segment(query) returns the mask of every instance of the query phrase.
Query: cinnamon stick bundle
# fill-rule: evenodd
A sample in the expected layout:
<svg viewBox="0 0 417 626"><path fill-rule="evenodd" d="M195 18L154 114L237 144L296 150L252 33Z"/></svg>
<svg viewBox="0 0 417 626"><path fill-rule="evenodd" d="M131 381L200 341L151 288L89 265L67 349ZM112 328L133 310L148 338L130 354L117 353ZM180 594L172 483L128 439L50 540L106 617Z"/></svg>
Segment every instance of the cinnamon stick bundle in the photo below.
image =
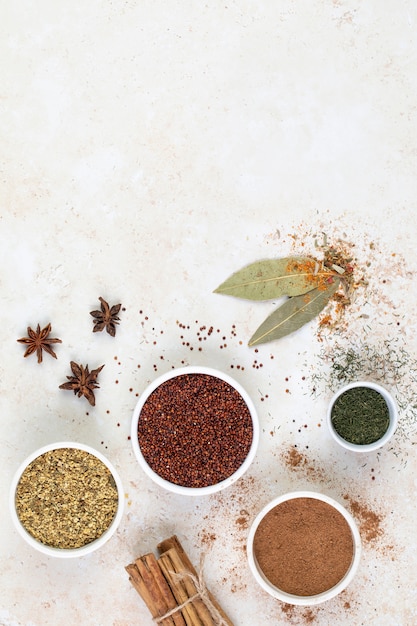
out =
<svg viewBox="0 0 417 626"><path fill-rule="evenodd" d="M130 564L125 568L129 575L129 579L133 586L143 599L154 619L161 618L165 615L172 609L177 607L177 603L166 580L163 575L154 554L150 553L137 558L134 563ZM178 612L173 615L157 621L161 626L187 626L181 614Z"/></svg>
<svg viewBox="0 0 417 626"><path fill-rule="evenodd" d="M173 536L160 543L157 547L159 555L158 559L151 553L139 557L131 564L125 567L129 575L130 582L142 598L149 610L155 622L163 626L233 626L233 624L205 585L201 570L197 573L177 537Z"/></svg>
<svg viewBox="0 0 417 626"><path fill-rule="evenodd" d="M158 551L161 556L173 549L177 553L180 562L182 562L184 570L190 573L197 578L198 575L194 567L180 542L175 535L157 544ZM225 623L229 626L233 626L233 624L209 590L206 590L208 594L209 599ZM215 624L217 623L212 621L208 624Z"/></svg>

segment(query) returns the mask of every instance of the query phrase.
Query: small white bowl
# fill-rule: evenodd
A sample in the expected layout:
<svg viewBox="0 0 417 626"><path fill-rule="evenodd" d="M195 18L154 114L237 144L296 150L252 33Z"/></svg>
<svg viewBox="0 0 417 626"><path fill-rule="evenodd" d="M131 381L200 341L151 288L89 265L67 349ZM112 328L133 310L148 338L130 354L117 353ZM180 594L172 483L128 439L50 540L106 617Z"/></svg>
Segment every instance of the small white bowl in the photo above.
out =
<svg viewBox="0 0 417 626"><path fill-rule="evenodd" d="M104 545L116 531L122 518L124 505L124 492L120 477L114 467L103 454L89 446L81 443L71 442L59 442L44 446L31 454L23 461L15 473L10 487L9 506L12 519L15 527L20 535L31 547L48 556L63 558L69 558L80 557L91 553ZM41 542L34 538L26 529L20 520L16 510L15 500L17 487L20 479L23 473L30 463L40 456L48 452L64 448L78 449L86 452L94 456L98 459L109 469L115 482L118 494L118 504L116 513L108 529L97 539L81 547L72 549L52 547Z"/></svg>
<svg viewBox="0 0 417 626"><path fill-rule="evenodd" d="M259 424L256 409L250 397L241 385L230 376L215 369L201 366L188 366L172 370L156 378L142 393L133 413L131 425L131 439L133 450L141 468L155 483L169 491L180 495L197 496L210 495L228 487L238 480L247 471L253 460L257 450L259 438ZM239 468L227 478L215 484L202 487L188 487L173 483L163 478L152 469L142 454L138 439L138 423L142 409L150 395L163 383L175 377L192 374L199 374L208 375L224 381L234 388L243 399L249 411L252 422L252 441L247 456Z"/></svg>
<svg viewBox="0 0 417 626"><path fill-rule="evenodd" d="M330 433L335 441L340 445L346 449L355 452L368 453L378 449L385 445L392 437L398 425L398 411L396 403L392 395L382 385L368 381L358 381L347 384L337 391L332 398L329 404L327 412L327 423ZM351 389L358 387L366 387L374 390L381 394L387 405L389 413L389 424L387 429L382 437L374 442L367 444L356 444L348 441L341 437L334 427L331 419L333 407L336 401L342 394Z"/></svg>
<svg viewBox="0 0 417 626"><path fill-rule="evenodd" d="M335 500L323 494L310 491L299 491L285 494L274 499L259 512L252 524L249 533L247 543L247 554L250 569L255 579L262 588L273 597L285 603L302 606L313 606L334 598L346 588L355 576L359 565L361 554L361 538L355 520L347 510ZM319 594L307 596L296 595L283 591L271 583L259 567L253 548L254 537L260 523L269 511L286 501L298 498L313 498L322 501L335 508L344 518L348 524L352 534L353 546L353 551L351 565L342 579L333 587Z"/></svg>

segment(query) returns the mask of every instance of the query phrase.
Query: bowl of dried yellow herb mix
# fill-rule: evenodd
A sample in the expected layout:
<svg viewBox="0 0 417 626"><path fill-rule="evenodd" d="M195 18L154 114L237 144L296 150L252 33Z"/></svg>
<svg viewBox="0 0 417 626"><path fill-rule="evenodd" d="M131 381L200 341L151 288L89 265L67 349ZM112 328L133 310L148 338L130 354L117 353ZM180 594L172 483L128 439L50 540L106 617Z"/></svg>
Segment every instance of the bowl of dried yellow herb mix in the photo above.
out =
<svg viewBox="0 0 417 626"><path fill-rule="evenodd" d="M83 556L96 550L106 543L115 532L122 518L124 497L122 483L116 470L104 455L85 444L70 442L60 442L47 445L35 451L21 463L13 478L10 490L10 509L13 522L20 535L28 544L41 552L50 556L67 558Z"/></svg>

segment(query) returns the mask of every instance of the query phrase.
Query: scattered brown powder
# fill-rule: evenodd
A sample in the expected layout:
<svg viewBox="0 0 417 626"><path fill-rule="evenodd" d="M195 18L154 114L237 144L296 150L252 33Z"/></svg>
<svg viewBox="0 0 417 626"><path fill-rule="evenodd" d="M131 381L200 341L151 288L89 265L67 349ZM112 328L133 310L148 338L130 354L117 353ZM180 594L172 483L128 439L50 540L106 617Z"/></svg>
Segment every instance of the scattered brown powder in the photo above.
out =
<svg viewBox="0 0 417 626"><path fill-rule="evenodd" d="M348 501L350 509L359 524L359 528L362 540L369 542L372 542L383 535L383 530L381 526L383 520L382 516L374 511L366 504L354 499L347 494L344 494L344 499Z"/></svg>
<svg viewBox="0 0 417 626"><path fill-rule="evenodd" d="M202 545L206 547L211 545L216 539L216 537L215 533L207 531L208 530L203 529L199 534L199 538Z"/></svg>
<svg viewBox="0 0 417 626"><path fill-rule="evenodd" d="M295 446L291 446L290 448L282 452L281 457L284 463L291 471L304 473L306 477L320 481L326 481L327 479L325 471L316 464L309 460L307 456L299 451Z"/></svg>
<svg viewBox="0 0 417 626"><path fill-rule="evenodd" d="M381 538L384 533L382 528L383 516L372 509L371 505L365 502L361 502L347 494L342 497L348 502L351 512L358 524L362 540L369 543ZM323 469L292 445L289 449L283 451L282 458L285 464L291 471L301 473L307 477L323 482L329 480Z"/></svg>
<svg viewBox="0 0 417 626"><path fill-rule="evenodd" d="M346 619L350 623L355 623L359 622L355 618L358 613L360 613L362 607L361 606L360 595L358 596L354 588L347 587L336 599L338 606L335 607L335 610L340 614L346 613Z"/></svg>
<svg viewBox="0 0 417 626"><path fill-rule="evenodd" d="M312 624L316 619L318 615L318 609L314 609L301 607L285 603L281 603L280 608L286 622L293 625L293 626L297 626L303 624Z"/></svg>
<svg viewBox="0 0 417 626"><path fill-rule="evenodd" d="M289 450L284 453L284 457L286 462L289 467L294 468L306 465L306 459L295 447L291 447Z"/></svg>
<svg viewBox="0 0 417 626"><path fill-rule="evenodd" d="M199 540L204 547L203 550L208 551L216 541L215 550L230 550L228 543L228 537L233 536L233 564L227 567L227 575L222 578L224 585L229 587L230 593L245 592L247 585L246 575L248 570L246 544L249 526L259 510L259 498L262 493L262 482L247 474L234 484L233 489L213 494L210 498L210 507L203 517L203 530L198 533ZM219 519L222 532L218 534L219 524Z"/></svg>
<svg viewBox="0 0 417 626"><path fill-rule="evenodd" d="M239 527L242 531L243 530L247 529L249 524L248 521L248 517L246 516L239 516L235 521L235 522Z"/></svg>
<svg viewBox="0 0 417 626"><path fill-rule="evenodd" d="M316 618L316 614L310 609L304 609L302 615L305 623L308 624L312 623L314 622Z"/></svg>

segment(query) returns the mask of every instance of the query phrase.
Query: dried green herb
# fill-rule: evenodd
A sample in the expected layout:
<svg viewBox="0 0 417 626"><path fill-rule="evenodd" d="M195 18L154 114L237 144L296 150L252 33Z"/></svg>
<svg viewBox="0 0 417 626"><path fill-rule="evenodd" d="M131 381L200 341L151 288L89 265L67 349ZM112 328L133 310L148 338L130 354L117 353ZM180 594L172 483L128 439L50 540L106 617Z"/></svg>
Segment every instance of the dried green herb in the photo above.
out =
<svg viewBox="0 0 417 626"><path fill-rule="evenodd" d="M290 298L267 318L256 331L249 341L249 346L251 346L279 339L295 331L313 319L322 311L339 287L339 279L331 277L332 282L325 287L315 289L305 294Z"/></svg>
<svg viewBox="0 0 417 626"><path fill-rule="evenodd" d="M359 380L372 380L390 388L399 410L400 416L394 444L389 450L406 465L410 454L414 460L415 452L413 446L417 436L417 399L416 395L417 375L417 358L409 351L413 346L406 344L402 335L388 337L383 340L369 343L369 339L360 340L356 337L346 337L342 332L336 341L323 345L314 368L308 375L311 381L311 394L317 397L324 393L335 393L342 385ZM370 329L364 328L365 335Z"/></svg>
<svg viewBox="0 0 417 626"><path fill-rule="evenodd" d="M257 261L234 273L213 292L245 299L261 301L277 298L283 296L296 296L304 294L311 290L320 286L333 272L314 259L300 256L294 256L286 258Z"/></svg>
<svg viewBox="0 0 417 626"><path fill-rule="evenodd" d="M363 445L372 443L380 439L388 429L389 423L389 411L388 406L384 398L377 390L364 386L358 386L350 389L342 393L336 400L332 408L331 419L333 425L338 434L348 442L359 445Z"/></svg>

